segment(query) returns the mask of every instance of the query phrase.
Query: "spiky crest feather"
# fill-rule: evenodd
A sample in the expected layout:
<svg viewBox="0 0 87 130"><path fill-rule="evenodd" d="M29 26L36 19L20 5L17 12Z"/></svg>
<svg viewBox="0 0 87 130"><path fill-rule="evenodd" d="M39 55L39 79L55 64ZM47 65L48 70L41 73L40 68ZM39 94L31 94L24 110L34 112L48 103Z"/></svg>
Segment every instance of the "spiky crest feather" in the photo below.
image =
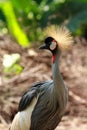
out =
<svg viewBox="0 0 87 130"><path fill-rule="evenodd" d="M62 26L61 27L54 25L56 26L47 27L45 31L46 36L48 36L49 38L49 36L55 39L56 40L61 51L68 49L73 45L73 37L72 37L70 32L66 27Z"/></svg>

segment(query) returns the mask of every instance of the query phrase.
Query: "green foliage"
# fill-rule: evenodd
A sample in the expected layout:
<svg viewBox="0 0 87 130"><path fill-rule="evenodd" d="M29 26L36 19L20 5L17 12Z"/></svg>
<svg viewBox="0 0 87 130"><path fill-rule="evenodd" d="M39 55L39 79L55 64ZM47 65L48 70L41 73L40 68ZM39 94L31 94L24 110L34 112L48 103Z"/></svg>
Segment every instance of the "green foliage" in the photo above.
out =
<svg viewBox="0 0 87 130"><path fill-rule="evenodd" d="M87 23L87 10L83 11L74 16L74 18L72 18L69 22L68 26L67 24L68 27L72 32L77 34L78 35L82 35L84 33L81 29L83 25L84 26L85 23ZM86 28L87 28L87 27L86 26Z"/></svg>
<svg viewBox="0 0 87 130"><path fill-rule="evenodd" d="M82 28L83 28L83 26L86 28L87 28L87 26L85 26L83 25L87 25L86 22L87 24L87 0L77 0L76 2L72 0L69 2L68 1L68 5L70 12L71 15L70 16L69 14L70 18L68 18L68 22L67 27L71 30L73 34L79 35L83 35L84 32Z"/></svg>
<svg viewBox="0 0 87 130"><path fill-rule="evenodd" d="M14 74L18 74L22 72L22 68L19 64L20 59L20 55L18 54L10 54L12 55L5 54L3 58L3 61L4 73L8 74L12 74L10 73Z"/></svg>
<svg viewBox="0 0 87 130"><path fill-rule="evenodd" d="M9 1L5 2L4 2L1 7L2 10L6 18L9 30L13 36L17 39L18 43L22 46L27 47L29 46L29 41L26 35L20 27L20 25L18 23L15 15L14 12L12 5L13 4Z"/></svg>
<svg viewBox="0 0 87 130"><path fill-rule="evenodd" d="M73 33L75 35L83 35L84 31L83 32L82 26L86 25L84 26L87 28L86 24L87 22L87 0L41 0L43 1L37 0L4 0L4 2L0 2L0 5L4 4L1 9L2 9L7 21L7 24L10 31L17 40L22 46L28 46L30 42L28 41L40 41L43 39L42 30L45 27L50 24L63 24L67 26ZM9 4L9 5L7 4L8 2ZM26 37L28 36L28 38ZM7 7L8 6L10 7ZM27 33L27 36L26 35Z"/></svg>
<svg viewBox="0 0 87 130"><path fill-rule="evenodd" d="M11 75L15 75L16 73L16 75L21 73L23 69L19 64L14 64L14 65L8 68L4 68L4 70L3 70L5 74L9 75L13 74Z"/></svg>

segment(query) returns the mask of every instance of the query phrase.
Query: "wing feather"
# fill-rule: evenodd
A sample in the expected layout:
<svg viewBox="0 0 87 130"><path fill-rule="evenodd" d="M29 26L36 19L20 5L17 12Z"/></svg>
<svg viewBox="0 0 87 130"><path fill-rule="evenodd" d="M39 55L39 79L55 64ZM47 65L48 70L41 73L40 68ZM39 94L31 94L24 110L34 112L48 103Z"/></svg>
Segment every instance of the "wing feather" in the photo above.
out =
<svg viewBox="0 0 87 130"><path fill-rule="evenodd" d="M39 82L37 83L36 83L32 86L31 87L27 92L25 92L20 101L18 110L21 111L25 110L30 104L35 96L36 98L38 94L40 89L39 88L41 85L45 83L46 82Z"/></svg>

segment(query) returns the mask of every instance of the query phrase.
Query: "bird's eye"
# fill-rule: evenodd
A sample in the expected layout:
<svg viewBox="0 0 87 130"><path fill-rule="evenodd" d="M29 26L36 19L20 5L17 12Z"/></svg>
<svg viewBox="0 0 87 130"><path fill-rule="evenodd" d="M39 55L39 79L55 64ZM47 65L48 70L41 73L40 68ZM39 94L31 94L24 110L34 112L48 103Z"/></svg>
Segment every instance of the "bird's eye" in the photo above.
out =
<svg viewBox="0 0 87 130"><path fill-rule="evenodd" d="M54 50L56 47L56 42L53 41L50 45L50 50Z"/></svg>

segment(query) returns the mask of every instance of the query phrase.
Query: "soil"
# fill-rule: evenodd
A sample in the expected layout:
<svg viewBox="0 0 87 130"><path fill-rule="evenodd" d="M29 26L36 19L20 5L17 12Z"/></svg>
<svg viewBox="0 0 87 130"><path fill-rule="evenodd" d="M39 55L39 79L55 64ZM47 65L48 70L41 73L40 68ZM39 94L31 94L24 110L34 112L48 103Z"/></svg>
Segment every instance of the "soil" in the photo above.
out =
<svg viewBox="0 0 87 130"><path fill-rule="evenodd" d="M21 47L16 43L14 41L10 36L0 36L0 130L8 130L13 118L17 111L19 101L24 92L31 86L34 82L47 80L52 79L51 62L51 55L49 52L45 51L39 51L38 46L36 43L33 48L31 48L25 49ZM87 41L83 38L76 37L75 39L75 43L76 43L73 47L73 48L66 52L63 52L61 57L60 60L60 70L64 80L68 87L69 91L69 99L64 117L63 116L62 120L56 129L57 130L87 130ZM6 75L3 71L3 67L2 62L4 54L11 54L13 53L19 53L21 57L19 65L20 64L23 68L23 69L22 73L18 75L10 73ZM35 46L36 44L37 48Z"/></svg>

